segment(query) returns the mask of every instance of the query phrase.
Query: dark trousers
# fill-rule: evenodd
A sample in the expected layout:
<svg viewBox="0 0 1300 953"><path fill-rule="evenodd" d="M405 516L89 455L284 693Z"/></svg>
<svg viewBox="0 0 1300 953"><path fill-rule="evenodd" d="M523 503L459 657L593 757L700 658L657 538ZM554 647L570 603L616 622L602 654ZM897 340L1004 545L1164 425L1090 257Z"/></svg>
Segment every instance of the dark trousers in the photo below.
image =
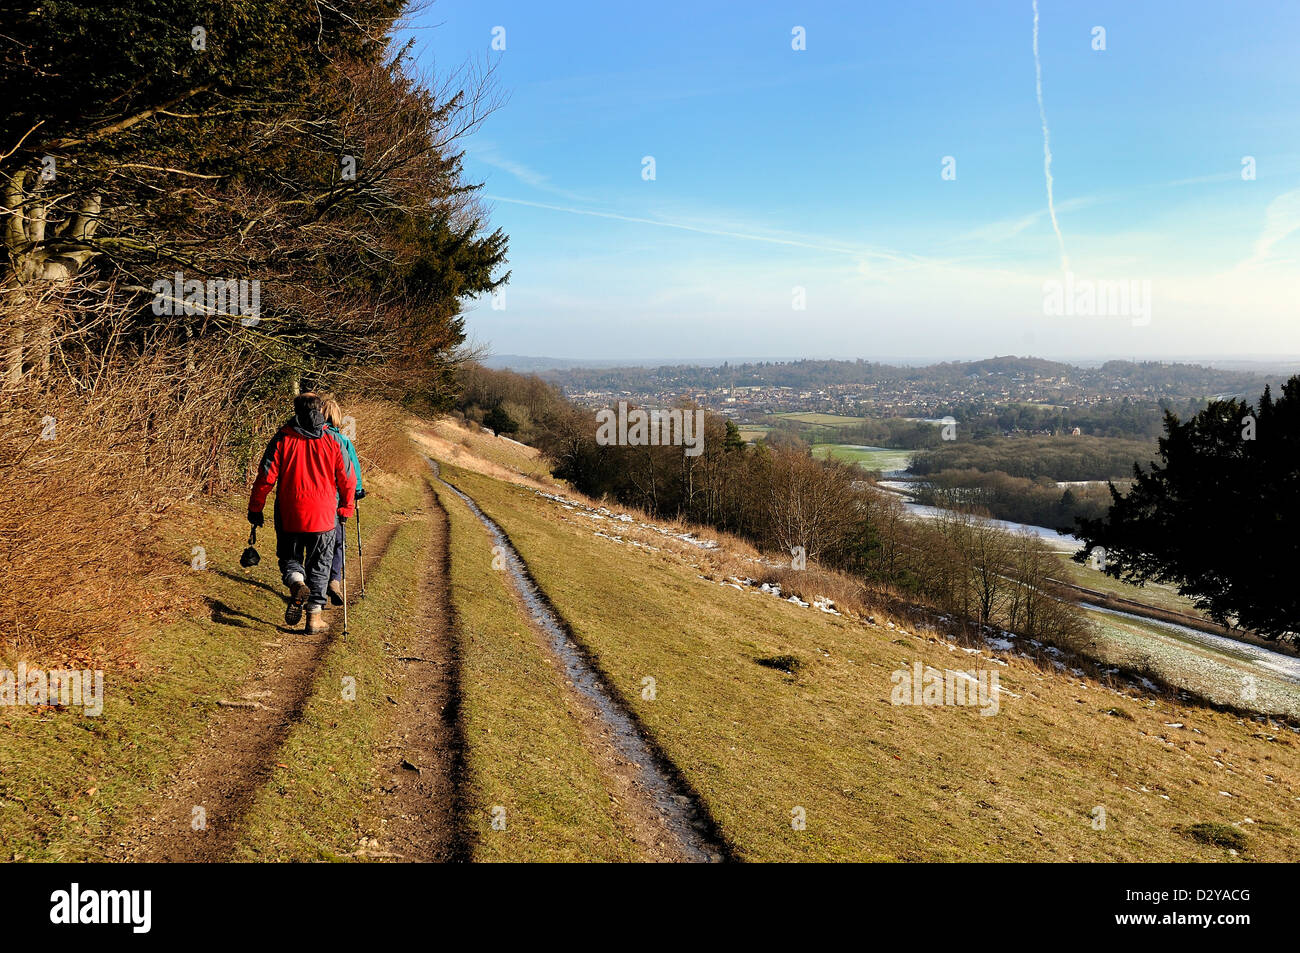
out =
<svg viewBox="0 0 1300 953"><path fill-rule="evenodd" d="M343 522L336 517L335 538L335 545L329 579L333 581L341 580L343 575L346 544L346 534Z"/></svg>
<svg viewBox="0 0 1300 953"><path fill-rule="evenodd" d="M300 575L311 589L308 607L322 608L326 601L326 591L336 543L335 529L317 533L296 533L279 529L277 536L277 557L284 585L289 586L292 576Z"/></svg>

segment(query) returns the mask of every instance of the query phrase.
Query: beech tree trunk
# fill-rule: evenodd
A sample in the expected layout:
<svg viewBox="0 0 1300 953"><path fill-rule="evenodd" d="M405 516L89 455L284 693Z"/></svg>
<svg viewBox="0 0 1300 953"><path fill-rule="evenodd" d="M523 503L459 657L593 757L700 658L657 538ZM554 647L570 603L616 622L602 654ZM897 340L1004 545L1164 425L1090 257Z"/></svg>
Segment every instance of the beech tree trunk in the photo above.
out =
<svg viewBox="0 0 1300 953"><path fill-rule="evenodd" d="M69 196L58 192L57 186L48 187L36 170L16 170L3 181L3 203L7 211L1 233L6 254L0 281L4 322L10 325L4 353L3 387L19 387L29 373L42 380L50 371L54 332L54 311L42 306L72 284L96 252L91 243L99 224L101 197L97 194L80 198L73 211L59 219L57 208L66 207Z"/></svg>

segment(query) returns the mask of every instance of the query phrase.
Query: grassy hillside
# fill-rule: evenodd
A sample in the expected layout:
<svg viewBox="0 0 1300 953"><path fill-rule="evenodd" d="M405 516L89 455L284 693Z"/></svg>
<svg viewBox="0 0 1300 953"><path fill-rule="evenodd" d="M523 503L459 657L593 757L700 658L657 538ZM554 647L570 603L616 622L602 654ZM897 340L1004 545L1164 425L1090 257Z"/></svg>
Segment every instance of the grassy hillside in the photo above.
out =
<svg viewBox="0 0 1300 953"><path fill-rule="evenodd" d="M550 471L536 449L505 437L494 436L490 431L479 428L471 422L463 422L450 418L444 418L434 421L413 421L413 432L418 442L439 459L509 479L518 476L540 481L550 482Z"/></svg>
<svg viewBox="0 0 1300 953"><path fill-rule="evenodd" d="M747 860L1291 860L1300 855L1298 736L1285 729L1099 681L1007 651L956 645L939 634L833 614L720 581L732 572L762 572L753 550L724 536L704 543L683 526L659 525L599 508L568 507L535 492L545 467L507 441L445 425L423 429L426 446L456 445L465 467L444 464L443 472L500 524L607 683L707 810L734 856ZM246 535L242 494L176 511L156 543L175 569L157 580L157 603L129 607L142 626L106 673L107 699L99 719L56 708L8 708L0 713L0 836L6 860L130 859L149 832L188 845L189 790L176 784L202 764L195 803L202 803L227 774L244 772L246 782L226 810L227 830L206 859L279 860L418 859L398 828L416 814L472 861L646 860L645 831L593 722L497 567L490 539L466 505L417 461L367 480L367 598L351 607L351 638L327 638L291 672L285 655L305 640L279 626L283 603L266 539L261 568L234 570ZM918 663L941 670L996 669L1003 689L999 713L985 718L976 708L891 705L891 673ZM412 754L440 713L419 708L435 672L455 685L455 791L427 801L403 800L403 788L452 766ZM207 568L191 569L194 546L206 547ZM246 728L260 717L263 735L255 746ZM806 814L806 830L791 825L796 808ZM809 603L815 593L783 577Z"/></svg>
<svg viewBox="0 0 1300 953"><path fill-rule="evenodd" d="M689 560L665 551L653 553L594 534L605 531L522 488L463 471L454 478L504 528L539 582L623 698L704 799L741 858L756 860L1226 860L1228 851L1195 838L1193 825L1234 825L1246 838L1245 858L1281 861L1296 857L1300 839L1292 807L1300 793L1295 736L1226 714L1128 694L1011 655L997 668L1005 690L1000 713L988 718L969 708L890 705L890 673L919 661L940 668L992 667L994 663L923 635L867 625L701 579ZM794 677L759 662L790 655L801 665ZM658 682L657 700L643 700L638 688L647 674ZM791 810L805 808L808 829L792 830ZM1106 830L1092 827L1098 806L1106 811Z"/></svg>

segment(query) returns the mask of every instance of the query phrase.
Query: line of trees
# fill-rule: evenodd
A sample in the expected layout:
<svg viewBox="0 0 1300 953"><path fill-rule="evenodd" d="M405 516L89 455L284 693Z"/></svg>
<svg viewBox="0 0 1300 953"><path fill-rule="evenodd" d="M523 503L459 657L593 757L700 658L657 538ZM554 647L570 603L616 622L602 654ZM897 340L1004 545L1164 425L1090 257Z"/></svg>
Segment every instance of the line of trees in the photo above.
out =
<svg viewBox="0 0 1300 953"><path fill-rule="evenodd" d="M554 474L585 494L641 508L658 517L708 525L752 541L759 549L794 563L799 554L809 562L855 574L872 585L933 606L961 622L1010 628L1038 637L1071 638L1085 627L1078 610L1050 596L1048 581L1056 559L1035 537L1008 535L974 513L954 513L932 522L909 519L897 497L872 487L862 470L848 463L815 460L805 447L745 443L733 422L705 413L703 451L692 457L679 446L631 446L598 444L595 411L574 405L539 380L510 372L473 370L467 374L466 407L526 407L531 418L527 438L549 458Z"/></svg>
<svg viewBox="0 0 1300 953"><path fill-rule="evenodd" d="M525 375L491 369L475 361L468 361L458 368L456 380L457 390L455 410L464 417L499 433L509 433L522 442L533 444L541 437L543 423L564 410L566 402L556 387L534 375Z"/></svg>
<svg viewBox="0 0 1300 953"><path fill-rule="evenodd" d="M428 82L414 71L409 49L394 42L405 0L302 4L273 1L44 2L0 5L0 243L0 508L13 517L0 532L0 631L33 623L42 607L66 607L60 619L34 623L49 632L85 629L70 592L109 593L97 567L119 566L148 526L143 516L199 490L218 488L240 478L295 391L306 386L449 407L463 353L462 302L505 283L506 235L490 227L475 184L464 180L459 142L498 105L490 72L470 66ZM134 516L110 547L98 529L127 508Z"/></svg>
<svg viewBox="0 0 1300 953"><path fill-rule="evenodd" d="M786 435L792 435L804 444L829 443L874 446L903 449L922 449L941 445L941 434L939 428L923 421L910 420L900 417L869 419L847 426L831 426L805 423L776 415L762 417L762 422L772 428L769 435L772 439L781 439Z"/></svg>
<svg viewBox="0 0 1300 953"><path fill-rule="evenodd" d="M1045 436L987 437L949 442L917 454L908 470L916 475L928 475L947 470L976 470L988 473L997 472L1032 480L1042 477L1055 481L1101 481L1126 475L1136 461L1148 461L1156 448L1147 441L1081 436Z"/></svg>
<svg viewBox="0 0 1300 953"><path fill-rule="evenodd" d="M914 581L914 590L924 600L961 619L1023 634L1034 638L1077 646L1089 628L1078 607L1055 596L1050 579L1059 568L1057 558L1039 539L1028 533L1006 533L979 515L968 511L949 510L919 526L912 526L909 546L912 557L907 569Z"/></svg>

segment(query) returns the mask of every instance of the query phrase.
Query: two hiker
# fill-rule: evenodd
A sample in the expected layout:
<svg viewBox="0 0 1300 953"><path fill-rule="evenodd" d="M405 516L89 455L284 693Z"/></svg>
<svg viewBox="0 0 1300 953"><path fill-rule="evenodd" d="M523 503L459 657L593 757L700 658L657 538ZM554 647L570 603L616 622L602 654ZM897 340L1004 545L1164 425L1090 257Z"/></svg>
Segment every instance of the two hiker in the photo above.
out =
<svg viewBox="0 0 1300 953"><path fill-rule="evenodd" d="M352 442L342 431L343 422L340 404L331 396L323 399L323 409L330 432L340 443L345 453L346 461L355 480L355 499L360 502L365 496L358 455ZM329 600L336 606L342 605L344 601L340 586L344 567L346 536L342 517L336 523L336 542L328 587Z"/></svg>
<svg viewBox="0 0 1300 953"><path fill-rule="evenodd" d="M277 556L283 580L289 591L289 603L284 616L286 624L296 625L306 608L306 632L321 632L325 628L321 615L329 589L336 548L342 562L342 523L354 513L359 470L355 455L344 449L345 436L329 426L324 401L315 393L303 393L294 400L294 417L277 432L266 448L248 503L248 520L253 526L262 527L264 504L272 486L278 486L274 514L277 537Z"/></svg>

